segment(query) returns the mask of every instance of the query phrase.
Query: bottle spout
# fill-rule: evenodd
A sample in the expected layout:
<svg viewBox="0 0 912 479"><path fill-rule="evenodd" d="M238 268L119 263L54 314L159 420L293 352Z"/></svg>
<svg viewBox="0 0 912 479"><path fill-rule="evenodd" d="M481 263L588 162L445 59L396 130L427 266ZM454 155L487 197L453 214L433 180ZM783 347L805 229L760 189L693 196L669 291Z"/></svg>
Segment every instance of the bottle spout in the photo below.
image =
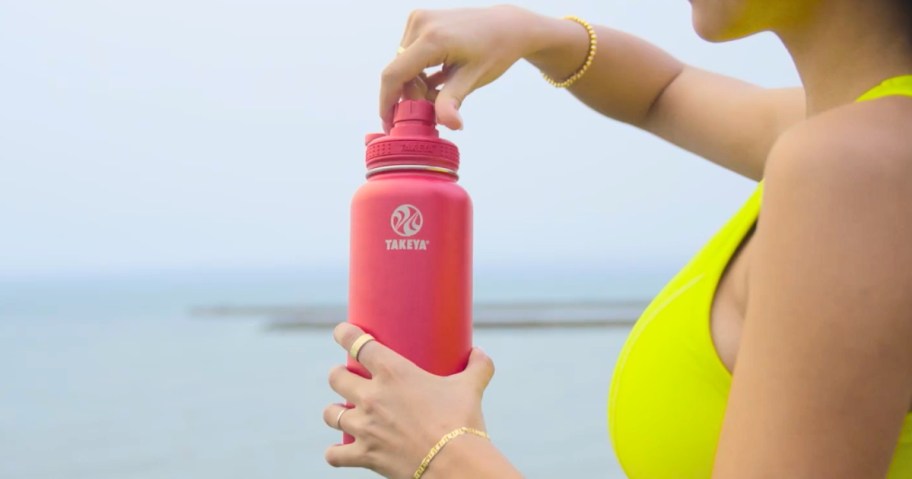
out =
<svg viewBox="0 0 912 479"><path fill-rule="evenodd" d="M394 107L393 126L390 132L390 136L420 136L439 137L439 133L436 128L436 114L434 104L425 100L403 100Z"/></svg>

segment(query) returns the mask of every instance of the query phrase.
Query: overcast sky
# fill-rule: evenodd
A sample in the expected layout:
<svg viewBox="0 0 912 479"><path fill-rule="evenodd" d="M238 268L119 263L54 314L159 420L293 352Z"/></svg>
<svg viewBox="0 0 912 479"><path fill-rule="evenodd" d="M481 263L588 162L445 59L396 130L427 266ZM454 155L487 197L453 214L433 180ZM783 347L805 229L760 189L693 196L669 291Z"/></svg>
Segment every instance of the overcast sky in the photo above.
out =
<svg viewBox="0 0 912 479"><path fill-rule="evenodd" d="M159 0L155 1L4 1L0 30L0 278L191 268L291 267L344 269L348 252L348 208L352 193L363 181L363 135L378 128L376 99L381 68L394 56L407 14L414 9L488 4L464 1ZM752 183L588 110L565 92L549 87L529 65L520 63L499 81L470 97L463 108L465 131L443 133L462 148L462 183L475 200L476 264L508 267L532 264L662 265L682 263L740 205ZM526 6L555 16L572 14L639 34L689 62L769 86L795 85L798 80L782 47L769 35L724 45L709 45L693 34L687 0L521 1Z"/></svg>

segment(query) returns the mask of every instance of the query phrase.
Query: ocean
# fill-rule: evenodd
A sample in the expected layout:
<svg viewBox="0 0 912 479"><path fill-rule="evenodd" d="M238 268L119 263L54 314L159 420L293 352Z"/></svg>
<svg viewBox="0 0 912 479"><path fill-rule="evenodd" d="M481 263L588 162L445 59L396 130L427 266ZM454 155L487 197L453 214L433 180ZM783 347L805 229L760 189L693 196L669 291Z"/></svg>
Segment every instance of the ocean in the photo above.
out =
<svg viewBox="0 0 912 479"><path fill-rule="evenodd" d="M333 469L322 460L325 448L339 440L338 433L322 424L322 407L338 399L327 385L326 373L346 355L332 340L329 329L275 329L262 317L202 317L192 314L193 308L211 306L322 305L344 303L344 275L330 274L321 279L295 273L238 275L224 272L205 274L161 274L97 280L9 281L0 284L0 477L7 479L295 478L377 478L371 471ZM530 478L596 477L610 479L624 477L612 452L606 428L606 399L612 369L629 327L477 329L474 340L494 359L497 371L483 401L488 429L498 447ZM532 279L526 274L492 276L476 279L476 298L516 305L531 301L613 301L641 299L655 293L666 276L660 273L627 280L611 274L565 272Z"/></svg>

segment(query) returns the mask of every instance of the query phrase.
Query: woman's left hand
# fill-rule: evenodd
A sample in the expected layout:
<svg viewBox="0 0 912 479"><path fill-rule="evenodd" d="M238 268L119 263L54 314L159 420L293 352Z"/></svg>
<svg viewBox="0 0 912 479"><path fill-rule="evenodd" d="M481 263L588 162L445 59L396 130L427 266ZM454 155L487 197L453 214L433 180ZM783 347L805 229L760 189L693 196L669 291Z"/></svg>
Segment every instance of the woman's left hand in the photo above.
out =
<svg viewBox="0 0 912 479"><path fill-rule="evenodd" d="M333 403L324 410L324 420L329 427L342 430L356 438L353 444L332 446L326 452L326 462L335 467L361 467L370 469L388 478L410 478L432 446L443 436L453 430L464 426L485 430L481 406L483 393L494 373L493 363L480 349L473 349L465 372L446 377L437 376L423 370L410 361L376 341L370 341L360 350L359 361L372 374L372 379L365 379L340 365L331 370L329 377L330 387L355 407L339 416L345 406ZM342 323L334 329L334 338L346 352L363 331L350 323Z"/></svg>

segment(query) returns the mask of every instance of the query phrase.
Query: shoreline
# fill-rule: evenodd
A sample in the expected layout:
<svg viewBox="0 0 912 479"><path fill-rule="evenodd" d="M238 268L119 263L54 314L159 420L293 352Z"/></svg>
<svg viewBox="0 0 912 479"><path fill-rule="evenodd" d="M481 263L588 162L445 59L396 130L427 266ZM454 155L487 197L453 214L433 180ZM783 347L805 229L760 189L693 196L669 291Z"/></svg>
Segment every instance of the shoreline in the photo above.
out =
<svg viewBox="0 0 912 479"><path fill-rule="evenodd" d="M648 304L645 300L624 301L531 302L496 302L475 304L473 310L473 324L476 329L573 329L596 328L630 328ZM204 319L224 319L245 318L262 319L266 321L266 328L272 330L293 330L328 329L345 320L347 313L345 305L323 305L317 306L295 305L230 305L226 304L191 308L190 313L192 317Z"/></svg>

